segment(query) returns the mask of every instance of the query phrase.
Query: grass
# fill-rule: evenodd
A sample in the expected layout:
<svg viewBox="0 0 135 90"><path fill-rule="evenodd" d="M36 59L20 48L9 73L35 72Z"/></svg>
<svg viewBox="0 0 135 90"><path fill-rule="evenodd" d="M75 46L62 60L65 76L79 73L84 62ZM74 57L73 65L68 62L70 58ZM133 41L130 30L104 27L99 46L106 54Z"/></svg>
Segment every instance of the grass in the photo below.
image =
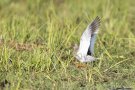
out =
<svg viewBox="0 0 135 90"><path fill-rule="evenodd" d="M108 90L113 89L119 87L129 87L135 89L135 31L134 0L98 0L100 1L92 0L40 0L0 0L0 85L1 89L22 90ZM101 17L101 25L98 37L96 42L95 49L95 57L99 58L101 59L91 63L81 63L76 60L73 56L73 47L75 43L79 43L80 37L86 26L97 16Z"/></svg>

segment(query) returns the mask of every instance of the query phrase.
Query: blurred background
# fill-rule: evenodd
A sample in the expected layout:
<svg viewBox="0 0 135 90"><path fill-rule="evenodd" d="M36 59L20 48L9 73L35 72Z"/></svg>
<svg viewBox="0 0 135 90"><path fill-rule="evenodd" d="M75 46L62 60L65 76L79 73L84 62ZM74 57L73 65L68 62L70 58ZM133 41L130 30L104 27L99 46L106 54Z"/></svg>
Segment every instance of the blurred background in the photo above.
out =
<svg viewBox="0 0 135 90"><path fill-rule="evenodd" d="M18 90L19 89L34 90L41 89L39 90L62 89L67 89L71 90L74 89L99 90L114 89L118 87L128 87L135 88L135 68L135 28L135 4L134 0L0 0L0 85L1 89L9 88ZM77 62L77 61L73 56L73 47L75 43L79 44L80 36L87 26L98 15L101 19L101 25L98 37L96 42L95 49L95 57L99 58L101 59L93 63L89 63L85 64Z"/></svg>

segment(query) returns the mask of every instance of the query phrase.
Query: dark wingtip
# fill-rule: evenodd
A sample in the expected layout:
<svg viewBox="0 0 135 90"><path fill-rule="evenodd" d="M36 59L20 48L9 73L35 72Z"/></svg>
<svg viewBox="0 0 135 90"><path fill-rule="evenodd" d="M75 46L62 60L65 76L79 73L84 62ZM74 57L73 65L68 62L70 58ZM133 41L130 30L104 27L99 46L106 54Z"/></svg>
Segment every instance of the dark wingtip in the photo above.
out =
<svg viewBox="0 0 135 90"><path fill-rule="evenodd" d="M99 28L101 19L100 18L98 15L91 24L90 27L92 31L92 33L97 32L98 28Z"/></svg>
<svg viewBox="0 0 135 90"><path fill-rule="evenodd" d="M94 21L97 21L99 23L99 27L100 25L101 20L99 16L97 16Z"/></svg>

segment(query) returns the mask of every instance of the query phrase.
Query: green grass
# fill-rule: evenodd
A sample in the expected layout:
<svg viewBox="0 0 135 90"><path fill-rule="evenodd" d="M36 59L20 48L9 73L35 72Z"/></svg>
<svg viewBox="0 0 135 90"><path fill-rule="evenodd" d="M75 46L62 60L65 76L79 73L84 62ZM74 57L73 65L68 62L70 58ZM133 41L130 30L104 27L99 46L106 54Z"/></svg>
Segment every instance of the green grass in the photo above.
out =
<svg viewBox="0 0 135 90"><path fill-rule="evenodd" d="M135 88L135 13L134 0L98 0L100 1L92 0L32 0L0 0L0 85L1 89L22 90L107 90L119 87L126 87ZM91 63L84 64L77 61L73 56L73 47L75 43L79 44L80 37L82 33L87 26L96 16L101 17L101 25L98 37L95 46L95 57L99 58L101 59ZM11 83L10 84L6 84L4 88L3 86L4 79Z"/></svg>

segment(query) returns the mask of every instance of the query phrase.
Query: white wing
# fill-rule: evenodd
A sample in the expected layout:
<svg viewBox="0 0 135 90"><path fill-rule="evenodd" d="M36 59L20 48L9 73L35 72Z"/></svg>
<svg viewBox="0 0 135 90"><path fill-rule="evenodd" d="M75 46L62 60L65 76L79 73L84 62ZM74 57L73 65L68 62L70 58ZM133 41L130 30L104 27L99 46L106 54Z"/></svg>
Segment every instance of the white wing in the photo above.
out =
<svg viewBox="0 0 135 90"><path fill-rule="evenodd" d="M91 26L92 32L91 36L90 45L88 51L88 53L86 54L90 55L94 55L94 46L96 39L97 34L99 29L100 23L100 18L99 17L95 17L97 18L92 22Z"/></svg>
<svg viewBox="0 0 135 90"><path fill-rule="evenodd" d="M97 33L97 29L99 29L97 27L99 26L98 23L100 21L99 17L96 17L94 21L89 25L88 26L84 32L83 33L81 37L80 44L77 54L76 58L82 62L93 61L94 59L94 57L90 56L90 57L86 55L92 50L89 49L91 45L91 42L94 41L93 39L92 41L91 40L91 37L92 35ZM89 59L91 60L88 60Z"/></svg>
<svg viewBox="0 0 135 90"><path fill-rule="evenodd" d="M91 28L89 28L89 25L83 33L81 37L80 44L78 51L78 54L82 56L86 56L88 51L88 49L90 45L91 33Z"/></svg>

